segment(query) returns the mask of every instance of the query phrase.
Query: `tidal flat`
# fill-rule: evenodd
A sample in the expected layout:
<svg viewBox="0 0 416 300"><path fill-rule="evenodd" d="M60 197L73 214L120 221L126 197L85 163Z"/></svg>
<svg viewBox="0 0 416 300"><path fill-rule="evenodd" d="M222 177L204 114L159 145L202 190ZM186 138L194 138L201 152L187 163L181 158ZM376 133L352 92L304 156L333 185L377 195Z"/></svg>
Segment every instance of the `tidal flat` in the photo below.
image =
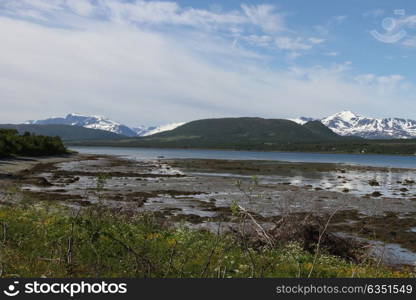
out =
<svg viewBox="0 0 416 300"><path fill-rule="evenodd" d="M231 207L236 203L248 211L264 228L270 229L286 215L318 215L329 220L328 231L341 235L352 236L371 245L371 253L388 265L414 265L416 261L416 187L414 170L410 169L367 167L328 163L297 163L273 161L265 161L202 159L175 159L137 160L107 155L91 155L83 154L61 159L41 160L29 165L17 167L0 179L0 202L9 204L26 198L62 204L74 210L99 204L129 213L150 211L169 224L184 224L192 228L227 231L236 226ZM11 186L19 186L19 198L6 190Z"/></svg>

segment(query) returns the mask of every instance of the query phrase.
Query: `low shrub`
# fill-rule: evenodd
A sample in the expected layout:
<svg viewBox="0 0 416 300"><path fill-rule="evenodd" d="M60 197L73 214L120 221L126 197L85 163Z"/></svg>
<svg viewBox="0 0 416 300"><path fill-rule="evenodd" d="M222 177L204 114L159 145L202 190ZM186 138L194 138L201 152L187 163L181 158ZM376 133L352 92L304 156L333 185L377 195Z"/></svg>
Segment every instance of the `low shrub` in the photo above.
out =
<svg viewBox="0 0 416 300"><path fill-rule="evenodd" d="M410 277L411 273L404 271L396 271L383 267L378 267L369 262L356 263L322 252L318 259L297 242L289 242L273 246L246 247L236 235L231 233L217 234L202 230L192 230L183 226L171 227L162 226L152 214L144 213L130 215L98 206L75 212L66 211L59 206L31 205L0 207L0 242L1 250L0 254L1 276L6 277L142 277L169 278L216 277L226 278L237 277L307 277L313 267L312 277Z"/></svg>

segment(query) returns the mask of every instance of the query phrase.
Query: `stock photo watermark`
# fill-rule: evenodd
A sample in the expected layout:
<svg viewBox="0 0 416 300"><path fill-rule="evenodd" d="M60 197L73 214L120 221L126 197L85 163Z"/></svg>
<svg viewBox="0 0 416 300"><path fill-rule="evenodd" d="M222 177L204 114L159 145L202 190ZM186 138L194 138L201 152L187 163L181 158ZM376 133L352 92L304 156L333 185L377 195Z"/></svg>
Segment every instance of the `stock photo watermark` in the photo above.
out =
<svg viewBox="0 0 416 300"><path fill-rule="evenodd" d="M14 281L13 284L8 285L7 289L6 289L2 292L7 296L12 297L17 296L20 292L19 288L18 290L18 286L19 282L18 281Z"/></svg>
<svg viewBox="0 0 416 300"><path fill-rule="evenodd" d="M407 23L403 21L406 16L406 11L403 9L397 9L393 11L394 17L386 17L381 21L381 25L383 29L382 33L377 30L371 30L370 33L375 39L381 42L393 44L398 42L405 38L408 35L406 30L402 29Z"/></svg>
<svg viewBox="0 0 416 300"><path fill-rule="evenodd" d="M72 297L79 294L85 294L89 295L98 294L127 294L127 283L108 283L104 281L92 283L82 281L78 283L60 283L56 282L52 283L48 282L40 282L36 281L20 284L18 280L7 286L7 288L3 290L3 294L9 297L14 297L20 294L32 295L37 294L60 294Z"/></svg>

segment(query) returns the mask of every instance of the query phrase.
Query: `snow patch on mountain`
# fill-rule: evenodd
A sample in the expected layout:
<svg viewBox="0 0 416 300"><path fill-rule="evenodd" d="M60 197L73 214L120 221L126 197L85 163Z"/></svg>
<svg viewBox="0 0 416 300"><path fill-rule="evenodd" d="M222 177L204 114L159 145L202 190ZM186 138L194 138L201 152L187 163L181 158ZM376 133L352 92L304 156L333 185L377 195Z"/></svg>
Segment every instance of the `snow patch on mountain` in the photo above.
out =
<svg viewBox="0 0 416 300"><path fill-rule="evenodd" d="M177 123L173 123L160 126L150 129L141 136L147 136L162 132L167 131L169 131L174 129L185 124L185 122L181 122Z"/></svg>
<svg viewBox="0 0 416 300"><path fill-rule="evenodd" d="M136 133L136 136L143 136L148 132L151 130L153 130L158 127L154 126L150 126L152 127L141 125L143 126L134 127L130 128Z"/></svg>
<svg viewBox="0 0 416 300"><path fill-rule="evenodd" d="M140 126L132 128L128 126L112 120L108 118L102 116L94 115L88 116L75 113L71 113L64 117L54 117L42 120L31 120L24 123L27 124L57 124L77 126L108 131L130 137L147 136L161 132L175 129L175 128L186 123L175 123L159 126Z"/></svg>
<svg viewBox="0 0 416 300"><path fill-rule="evenodd" d="M289 119L289 120L297 123L301 125L303 125L307 123L308 122L316 120L315 118L305 117L298 117L300 118Z"/></svg>
<svg viewBox="0 0 416 300"><path fill-rule="evenodd" d="M66 125L79 126L87 128L103 130L131 137L136 135L135 131L134 131L127 126L115 121L113 121L105 117L96 115L88 116L74 113L70 113L65 117L58 117L50 118L42 120L35 120L27 121L26 124L59 124Z"/></svg>
<svg viewBox="0 0 416 300"><path fill-rule="evenodd" d="M397 118L371 118L359 115L350 111L346 110L319 120L337 134L344 136L359 136L365 138L374 139L397 138L401 138L405 139L412 138L416 138L416 120ZM291 120L301 124L307 123L304 121L311 118L301 118Z"/></svg>

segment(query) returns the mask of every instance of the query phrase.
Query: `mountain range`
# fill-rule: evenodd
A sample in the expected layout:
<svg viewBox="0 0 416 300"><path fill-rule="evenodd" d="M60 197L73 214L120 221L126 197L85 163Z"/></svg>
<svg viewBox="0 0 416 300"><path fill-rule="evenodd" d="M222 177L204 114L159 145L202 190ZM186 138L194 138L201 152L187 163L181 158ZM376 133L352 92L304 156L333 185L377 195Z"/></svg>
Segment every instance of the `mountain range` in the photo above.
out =
<svg viewBox="0 0 416 300"><path fill-rule="evenodd" d="M343 111L321 119L309 117L302 117L294 119L288 119L302 125L312 121L319 121L335 133L341 136L356 136L368 139L407 139L416 138L416 120L397 118L372 118L359 115L349 111ZM64 117L54 117L42 120L28 121L24 124L49 125L53 124L64 125L79 126L92 129L97 129L106 131L129 137L144 137L175 129L185 124L185 122L168 124L160 126L145 126L131 127L101 116L88 116L72 113Z"/></svg>
<svg viewBox="0 0 416 300"><path fill-rule="evenodd" d="M94 122L89 116L85 121L85 125L93 128L86 128L75 122L71 125L59 124L0 124L0 128L15 128L21 133L27 131L42 135L55 136L60 136L67 145L90 146L139 147L184 148L223 149L245 150L319 152L334 153L366 153L416 155L416 138L398 139L377 139L373 137L393 137L386 128L395 127L387 123L383 129L377 127L374 132L369 124L365 129L366 136L370 136L374 139L363 138L356 136L357 132L354 126L362 124L362 120L374 125L369 118L358 117L350 112L342 112L333 116L319 120L310 120L313 118L299 118L296 122L284 119L242 118L226 118L198 120L186 123L180 126L172 125L154 128L149 130L144 127L134 130L139 131L136 136L131 137L110 131L125 129L121 123L115 124L109 120L104 118L104 122ZM411 131L394 129L401 134L400 137L411 137ZM327 124L347 136L342 136L324 124ZM70 118L53 118L52 122L58 122ZM101 124L106 130L96 129ZM406 136L401 132L406 131ZM97 120L102 121L101 117Z"/></svg>
<svg viewBox="0 0 416 300"><path fill-rule="evenodd" d="M72 141L66 143L73 146L101 146L124 147L171 148L222 149L247 150L312 152L323 153L351 153L360 154L364 153L412 155L416 154L416 139L366 139L355 136L340 136L318 120L308 122L301 125L293 121L284 119L268 119L244 117L242 118L226 118L198 120L187 123L172 130L162 132L148 136L136 137L127 137L115 139Z"/></svg>
<svg viewBox="0 0 416 300"><path fill-rule="evenodd" d="M128 138L115 140L91 141L90 145L102 146L149 147L186 148L216 148L239 149L273 149L287 145L298 144L306 144L340 142L353 140L354 138L340 136L318 121L312 121L302 125L292 121L284 119L267 119L251 117L243 117L241 118L228 118L206 119L189 122L172 130L162 132L149 136Z"/></svg>
<svg viewBox="0 0 416 300"><path fill-rule="evenodd" d="M343 111L319 120L334 132L342 136L356 136L369 139L407 139L416 138L416 120L397 118L372 118L358 115L350 111ZM301 117L294 119L289 119L301 125L317 119L309 117Z"/></svg>
<svg viewBox="0 0 416 300"><path fill-rule="evenodd" d="M148 126L131 127L109 119L105 117L93 115L89 116L71 113L64 117L54 117L41 120L30 120L25 122L25 124L36 125L66 125L77 126L86 128L102 130L110 132L129 137L146 136L173 129L184 124L185 123L175 123L158 126L146 127Z"/></svg>

